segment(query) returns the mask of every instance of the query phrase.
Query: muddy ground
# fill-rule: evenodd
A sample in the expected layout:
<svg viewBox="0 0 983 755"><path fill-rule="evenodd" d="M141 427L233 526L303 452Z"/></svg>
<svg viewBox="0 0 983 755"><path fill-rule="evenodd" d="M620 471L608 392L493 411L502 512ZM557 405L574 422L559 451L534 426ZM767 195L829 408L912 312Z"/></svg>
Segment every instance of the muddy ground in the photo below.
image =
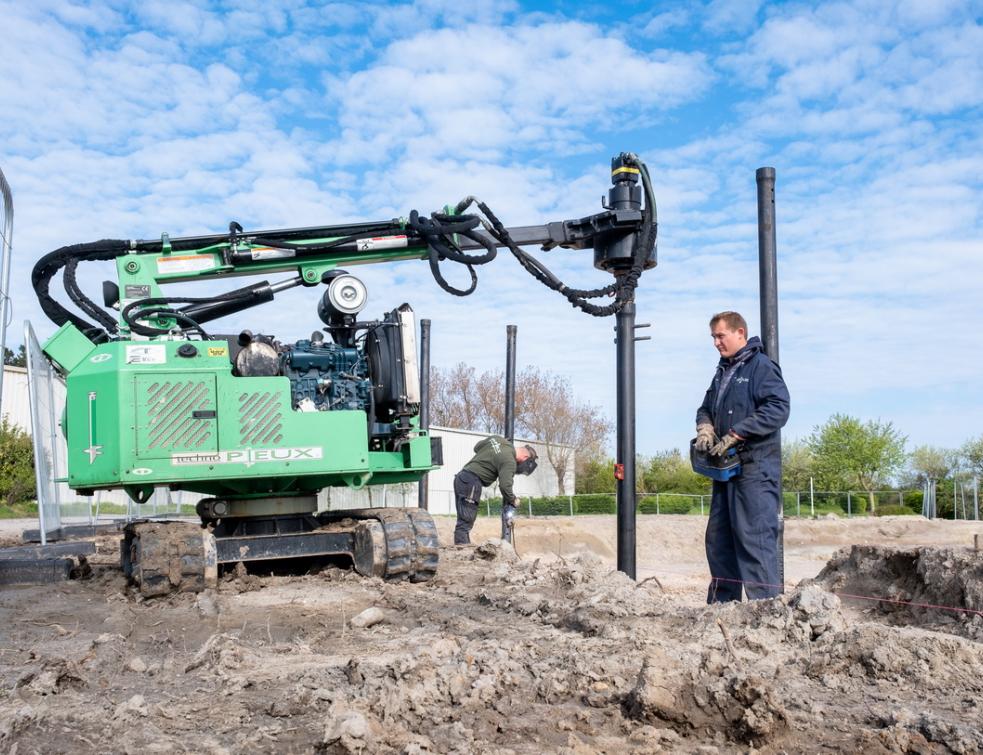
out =
<svg viewBox="0 0 983 755"><path fill-rule="evenodd" d="M334 567L299 576L226 575L215 591L144 600L125 584L117 565L118 544L101 537L90 578L49 586L0 589L0 752L340 752L446 753L801 752L983 752L983 553L969 548L981 524L925 521L919 518L789 521L786 532L786 594L773 600L711 608L700 603L707 584L701 544L704 519L666 516L639 518L638 583L614 571L614 518L520 520L516 555L508 546L444 547L437 579L428 584L390 584ZM495 535L495 522L480 520L475 541ZM442 542L450 542L451 520L438 521Z"/></svg>

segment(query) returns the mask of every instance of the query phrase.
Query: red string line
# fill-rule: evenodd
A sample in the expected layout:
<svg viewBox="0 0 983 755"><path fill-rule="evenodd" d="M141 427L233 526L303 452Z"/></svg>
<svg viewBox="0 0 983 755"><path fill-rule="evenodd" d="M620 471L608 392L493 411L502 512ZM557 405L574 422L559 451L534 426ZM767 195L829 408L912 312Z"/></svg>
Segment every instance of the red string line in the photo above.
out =
<svg viewBox="0 0 983 755"><path fill-rule="evenodd" d="M916 602L897 599L892 599L848 593L830 590L832 594L843 597L878 602L882 602L919 608L953 611L976 615L983 616L983 611L959 607ZM746 585L769 587L784 589L796 586L792 585L774 584L719 577L711 577L711 581L740 583Z"/></svg>

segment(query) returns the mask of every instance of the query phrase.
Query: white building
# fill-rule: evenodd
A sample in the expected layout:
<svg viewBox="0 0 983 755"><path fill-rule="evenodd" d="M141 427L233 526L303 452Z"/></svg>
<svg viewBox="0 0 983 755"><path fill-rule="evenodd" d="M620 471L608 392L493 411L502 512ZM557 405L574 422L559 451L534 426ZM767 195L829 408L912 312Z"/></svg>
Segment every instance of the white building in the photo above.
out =
<svg viewBox="0 0 983 755"><path fill-rule="evenodd" d="M427 476L430 513L435 514L454 514L453 477L473 456L475 444L490 434L434 426L430 432L442 440L444 466ZM322 509L356 508L376 506L416 506L418 499L418 483L409 483L400 485L373 486L357 491L345 488L324 489L319 496ZM514 493L522 498L573 494L575 481L573 449L569 449L570 461L563 491L558 490L556 475L543 444L535 440L516 438L516 444L529 444L538 452L537 468L531 476L516 475ZM26 368L5 366L3 372L2 411L10 423L31 433L31 420ZM65 385L56 379L53 386L55 413L54 421L58 423L65 398ZM121 491L99 491L97 498L99 503L128 504L128 496ZM170 493L172 503L192 504L203 497L196 493ZM64 503L84 500L62 484L59 488L60 500ZM64 475L65 446L59 429L56 440L59 447L59 474ZM496 486L483 490L483 497L496 498L499 494Z"/></svg>

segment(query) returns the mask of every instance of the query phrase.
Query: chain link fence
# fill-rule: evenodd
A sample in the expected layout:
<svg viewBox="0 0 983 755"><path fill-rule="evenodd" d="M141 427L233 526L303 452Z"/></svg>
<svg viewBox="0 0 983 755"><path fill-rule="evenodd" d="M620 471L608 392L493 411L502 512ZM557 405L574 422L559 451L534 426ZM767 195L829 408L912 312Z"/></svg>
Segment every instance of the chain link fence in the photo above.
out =
<svg viewBox="0 0 983 755"><path fill-rule="evenodd" d="M922 515L924 490L840 491L807 491L786 491L782 494L785 517L815 517L830 514L844 517L867 516L873 498L875 515ZM579 494L571 495L520 499L519 513L531 516L570 516L600 514L616 514L617 506L615 494ZM637 496L637 514L709 515L711 500L710 493L653 493L638 491ZM962 488L956 487L955 507L940 505L937 512L938 517L973 520L980 520L978 492L972 483ZM431 510L454 512L454 493L449 490L431 490ZM502 503L499 497L487 497L480 501L479 516L500 516ZM441 502L440 508L434 506L435 499Z"/></svg>

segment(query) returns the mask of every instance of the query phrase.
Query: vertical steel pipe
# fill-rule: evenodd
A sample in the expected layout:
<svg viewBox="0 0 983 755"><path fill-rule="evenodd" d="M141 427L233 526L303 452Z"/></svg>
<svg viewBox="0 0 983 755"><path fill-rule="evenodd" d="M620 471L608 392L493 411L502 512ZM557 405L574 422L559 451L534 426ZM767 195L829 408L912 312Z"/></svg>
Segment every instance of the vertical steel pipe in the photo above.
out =
<svg viewBox="0 0 983 755"><path fill-rule="evenodd" d="M779 365L777 270L776 220L775 207L775 188L776 172L773 167L761 167L756 170L757 196L759 265L759 291L761 336L766 354ZM777 555L779 583L784 585L784 498L779 475L779 500L776 514L778 521Z"/></svg>
<svg viewBox="0 0 983 755"><path fill-rule="evenodd" d="M420 397L421 403L420 407L419 424L421 430L429 430L430 414L429 410L430 392L430 337L431 319L422 319L420 325L420 384L421 390ZM429 505L428 474L425 474L418 483L418 507L427 511Z"/></svg>
<svg viewBox="0 0 983 755"><path fill-rule="evenodd" d="M514 441L515 429L515 394L516 372L516 347L517 325L507 325L507 341L505 383L505 406L503 434L510 442Z"/></svg>
<svg viewBox="0 0 983 755"><path fill-rule="evenodd" d="M635 442L636 438L635 411L635 302L628 302L617 315L616 333L617 437L616 475L617 483L617 569L632 578L636 579L636 529Z"/></svg>

